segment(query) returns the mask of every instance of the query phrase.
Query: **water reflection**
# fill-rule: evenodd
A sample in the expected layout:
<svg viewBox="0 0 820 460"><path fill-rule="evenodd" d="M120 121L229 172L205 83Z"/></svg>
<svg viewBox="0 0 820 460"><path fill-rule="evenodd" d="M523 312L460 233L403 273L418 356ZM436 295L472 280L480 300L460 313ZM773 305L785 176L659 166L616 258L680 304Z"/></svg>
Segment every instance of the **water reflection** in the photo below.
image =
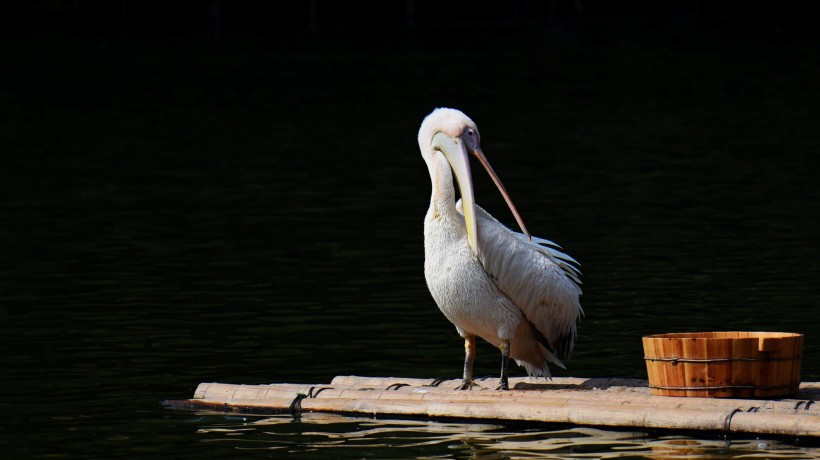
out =
<svg viewBox="0 0 820 460"><path fill-rule="evenodd" d="M801 448L771 440L760 439L727 441L723 440L696 439L683 436L651 436L645 433L584 428L518 428L492 424L361 419L325 414L307 413L297 422L287 415L267 418L210 416L209 421L197 430L203 442L220 444L241 451L281 451L299 457L313 457L332 456L338 458L362 456L380 458L465 458L488 459L537 458L638 458L661 459L692 458L713 459L736 458L764 458L807 459L820 458L820 452L810 448Z"/></svg>

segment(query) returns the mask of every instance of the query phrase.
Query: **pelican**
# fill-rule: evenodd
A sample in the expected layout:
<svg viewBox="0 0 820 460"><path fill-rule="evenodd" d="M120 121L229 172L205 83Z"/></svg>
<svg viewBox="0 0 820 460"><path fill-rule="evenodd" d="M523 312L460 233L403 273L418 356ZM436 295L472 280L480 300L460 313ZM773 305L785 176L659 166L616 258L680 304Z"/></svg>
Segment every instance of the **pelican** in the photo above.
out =
<svg viewBox="0 0 820 460"><path fill-rule="evenodd" d="M510 357L531 376L550 378L549 362L565 369L561 360L570 358L576 335L576 325L582 314L579 264L551 241L531 236L505 189L482 152L476 124L460 110L439 107L425 118L419 130L418 143L432 182L431 201L424 222L425 276L428 287L436 304L464 340L465 354L462 389L466 390L475 386L473 371L477 335L501 350L502 360L498 390L508 390L508 365ZM482 164L500 191L523 233L513 232L475 204L469 160L470 153ZM461 199L456 203L453 174L457 180Z"/></svg>

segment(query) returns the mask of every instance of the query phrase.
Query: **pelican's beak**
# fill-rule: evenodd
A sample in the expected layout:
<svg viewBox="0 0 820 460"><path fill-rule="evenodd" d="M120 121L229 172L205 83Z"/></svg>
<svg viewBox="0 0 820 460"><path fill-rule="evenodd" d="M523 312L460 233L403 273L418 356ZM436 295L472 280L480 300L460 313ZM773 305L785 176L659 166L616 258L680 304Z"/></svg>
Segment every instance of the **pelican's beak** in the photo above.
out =
<svg viewBox="0 0 820 460"><path fill-rule="evenodd" d="M485 168L498 188L511 210L524 234L530 236L517 210L499 179L490 165L480 148L470 149L461 138L452 138L440 132L433 136L431 148L443 152L456 177L461 195L464 215L469 244L474 254L478 255L474 195L468 154L472 153Z"/></svg>
<svg viewBox="0 0 820 460"><path fill-rule="evenodd" d="M478 256L474 197L471 174L469 164L468 151L464 142L459 138L452 138L443 133L439 132L433 136L431 147L435 151L437 150L442 152L449 163L457 180L461 196L465 221L469 244L474 254Z"/></svg>
<svg viewBox="0 0 820 460"><path fill-rule="evenodd" d="M476 146L474 150L470 150L484 167L501 193L517 222L523 234L527 236L531 241L531 236L526 227L522 219L505 188L485 157L480 147Z"/></svg>

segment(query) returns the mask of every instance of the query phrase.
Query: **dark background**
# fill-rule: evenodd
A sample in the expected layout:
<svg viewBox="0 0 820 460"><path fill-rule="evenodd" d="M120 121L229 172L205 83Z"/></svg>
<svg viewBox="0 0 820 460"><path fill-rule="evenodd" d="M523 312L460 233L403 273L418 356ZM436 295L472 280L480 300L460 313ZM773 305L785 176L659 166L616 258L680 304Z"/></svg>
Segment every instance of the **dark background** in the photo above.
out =
<svg viewBox="0 0 820 460"><path fill-rule="evenodd" d="M415 0L337 2L316 0L309 1L271 2L260 0L221 1L217 0L182 0L174 2L155 0L134 1L124 0L44 0L27 2L6 2L1 21L5 33L44 33L98 34L125 33L143 36L169 36L183 34L246 34L285 37L302 37L311 33L356 32L373 40L399 32L440 25L524 28L572 22L607 22L621 34L647 32L646 25L651 25L650 32L680 28L691 32L709 30L727 34L750 34L769 37L816 36L817 29L811 2L788 1L778 2L719 0L704 2L696 0L637 0L625 2L611 2L604 0L555 0L540 2L529 0L505 2L475 2ZM595 27L590 32L600 32L600 27Z"/></svg>

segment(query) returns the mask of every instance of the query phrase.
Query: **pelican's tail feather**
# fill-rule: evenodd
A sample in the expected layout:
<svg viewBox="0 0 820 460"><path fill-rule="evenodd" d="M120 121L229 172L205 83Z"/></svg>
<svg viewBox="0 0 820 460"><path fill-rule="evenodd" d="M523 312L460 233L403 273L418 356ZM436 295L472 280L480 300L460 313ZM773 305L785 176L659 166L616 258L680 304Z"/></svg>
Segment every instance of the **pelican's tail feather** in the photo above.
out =
<svg viewBox="0 0 820 460"><path fill-rule="evenodd" d="M563 369L567 369L561 360L557 357L556 352L540 331L527 321L522 321L515 337L512 342L511 356L519 366L524 367L529 376L551 378L551 375L548 364L551 363Z"/></svg>
<svg viewBox="0 0 820 460"><path fill-rule="evenodd" d="M520 366L524 367L529 377L542 377L549 380L551 379L551 374L548 366L545 360L541 367L538 367L526 362L516 360L516 363Z"/></svg>
<svg viewBox="0 0 820 460"><path fill-rule="evenodd" d="M551 379L551 374L548 363L554 364L562 369L566 369L566 366L550 351L539 344L540 351L543 353L543 360L539 363L532 363L520 360L514 360L518 365L524 367L528 375L534 377L543 377L547 379Z"/></svg>

